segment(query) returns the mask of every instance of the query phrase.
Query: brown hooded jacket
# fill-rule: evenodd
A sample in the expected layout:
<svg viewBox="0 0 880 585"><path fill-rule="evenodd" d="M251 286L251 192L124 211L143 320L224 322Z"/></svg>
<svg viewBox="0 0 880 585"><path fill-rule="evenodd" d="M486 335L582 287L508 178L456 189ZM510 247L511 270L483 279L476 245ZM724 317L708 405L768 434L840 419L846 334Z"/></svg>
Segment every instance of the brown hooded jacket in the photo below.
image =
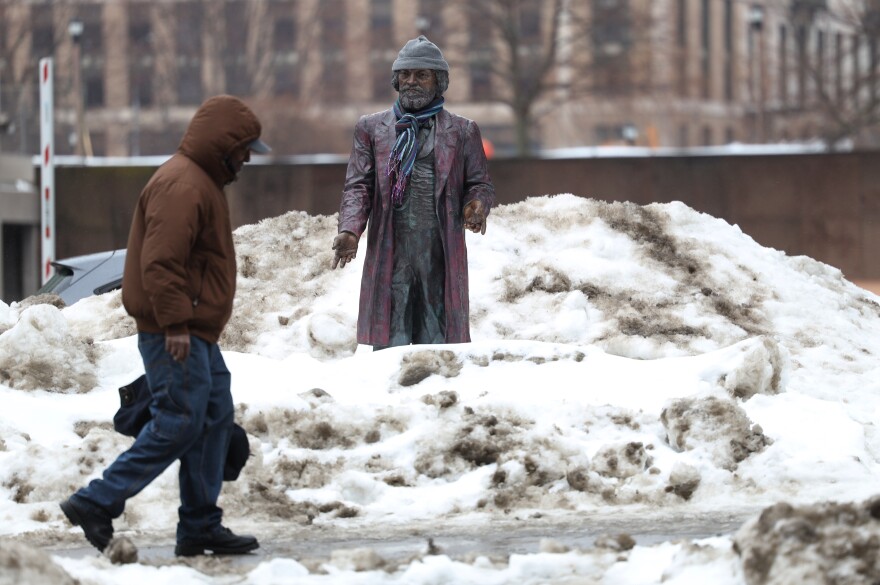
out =
<svg viewBox="0 0 880 585"><path fill-rule="evenodd" d="M217 341L231 315L236 285L236 263L228 204L222 188L235 179L235 173L227 166L226 159L234 150L260 137L261 125L254 113L239 99L231 96L216 96L205 101L194 115L176 153L156 171L140 195L133 217L128 243L122 290L123 303L128 313L135 318L139 332L180 334L187 332L212 343Z"/></svg>

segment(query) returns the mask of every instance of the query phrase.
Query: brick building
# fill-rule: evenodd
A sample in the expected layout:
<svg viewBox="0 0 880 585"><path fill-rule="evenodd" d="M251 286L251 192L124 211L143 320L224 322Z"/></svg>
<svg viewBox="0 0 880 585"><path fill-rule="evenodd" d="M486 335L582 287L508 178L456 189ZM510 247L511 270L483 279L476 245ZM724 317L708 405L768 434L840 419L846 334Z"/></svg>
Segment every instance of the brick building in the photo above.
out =
<svg viewBox="0 0 880 585"><path fill-rule="evenodd" d="M266 121L266 136L279 155L349 151L351 128L359 115L386 108L395 97L390 85L390 64L404 41L422 32L441 46L452 68L447 107L477 120L500 154L517 152L516 112L521 96L511 92L510 86L532 87L528 74L510 85L512 61L494 20L516 23L516 52L526 66L534 66L553 48L552 65L539 80L547 87L536 95L524 123L532 147L555 148L616 143L674 147L809 139L833 135L834 115L849 97L849 86L859 81L864 104L874 99L877 63L875 0L239 0L5 0L0 3L0 110L6 115L5 132L0 129L0 150L21 153L37 152L36 62L45 55L56 58L57 152L117 156L171 153L196 106L209 95L226 92L245 97ZM861 144L874 144L870 133L853 135Z"/></svg>

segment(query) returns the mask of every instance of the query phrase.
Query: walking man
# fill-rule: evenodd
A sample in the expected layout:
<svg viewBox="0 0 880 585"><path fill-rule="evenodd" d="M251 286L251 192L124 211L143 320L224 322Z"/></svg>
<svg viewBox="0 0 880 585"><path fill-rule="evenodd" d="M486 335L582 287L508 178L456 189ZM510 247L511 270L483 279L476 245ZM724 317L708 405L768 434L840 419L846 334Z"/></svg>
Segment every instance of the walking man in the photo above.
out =
<svg viewBox="0 0 880 585"><path fill-rule="evenodd" d="M406 42L392 66L392 85L400 94L391 109L361 117L356 126L341 203L338 231L332 246L335 252L332 268L343 267L356 256L359 239L369 223L366 254L361 284L357 333L358 342L378 349L409 344L454 343L470 341L467 255L464 229L485 235L487 218L495 196L477 123L444 110L444 95L449 83L449 67L439 48L424 36Z"/></svg>
<svg viewBox="0 0 880 585"><path fill-rule="evenodd" d="M131 227L122 286L123 305L137 323L138 343L152 397L151 418L128 451L122 454L96 479L61 503L61 509L73 525L81 526L89 542L103 552L113 535L112 519L122 515L126 501L141 491L178 458L180 499L175 555L194 556L210 551L217 554L242 554L259 548L255 537L236 535L221 524L222 511L217 504L233 421L233 403L230 391L230 377L217 342L232 312L237 270L228 205L222 188L236 179L251 152L266 153L270 148L260 140L261 124L256 116L240 99L230 96L215 96L204 102L194 115L175 155L158 169L139 196Z"/></svg>

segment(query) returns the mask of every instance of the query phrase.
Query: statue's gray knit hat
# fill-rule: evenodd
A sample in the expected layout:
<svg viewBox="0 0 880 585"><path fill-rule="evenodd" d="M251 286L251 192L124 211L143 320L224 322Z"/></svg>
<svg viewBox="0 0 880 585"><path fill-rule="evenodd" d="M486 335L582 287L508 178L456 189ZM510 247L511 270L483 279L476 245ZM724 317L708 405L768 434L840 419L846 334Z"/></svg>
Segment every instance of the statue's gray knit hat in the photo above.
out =
<svg viewBox="0 0 880 585"><path fill-rule="evenodd" d="M392 71L408 69L427 69L449 71L449 66L438 47L423 35L418 36L420 37L408 41L400 51L397 58L392 65Z"/></svg>

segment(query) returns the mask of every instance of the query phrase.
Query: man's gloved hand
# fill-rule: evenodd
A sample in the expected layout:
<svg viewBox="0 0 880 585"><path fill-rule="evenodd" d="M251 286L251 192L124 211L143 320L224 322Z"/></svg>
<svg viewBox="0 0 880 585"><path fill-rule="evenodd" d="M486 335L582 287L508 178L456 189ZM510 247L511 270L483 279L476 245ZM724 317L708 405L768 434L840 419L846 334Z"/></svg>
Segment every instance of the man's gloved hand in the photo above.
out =
<svg viewBox="0 0 880 585"><path fill-rule="evenodd" d="M357 252L358 242L358 238L353 232L343 231L336 236L333 241L332 248L335 252L332 268L336 269L338 264L341 269L349 262L355 258Z"/></svg>
<svg viewBox="0 0 880 585"><path fill-rule="evenodd" d="M480 200L474 199L465 205L463 209L463 215L464 227L474 233L481 233L481 235L486 233L486 215L484 207Z"/></svg>

